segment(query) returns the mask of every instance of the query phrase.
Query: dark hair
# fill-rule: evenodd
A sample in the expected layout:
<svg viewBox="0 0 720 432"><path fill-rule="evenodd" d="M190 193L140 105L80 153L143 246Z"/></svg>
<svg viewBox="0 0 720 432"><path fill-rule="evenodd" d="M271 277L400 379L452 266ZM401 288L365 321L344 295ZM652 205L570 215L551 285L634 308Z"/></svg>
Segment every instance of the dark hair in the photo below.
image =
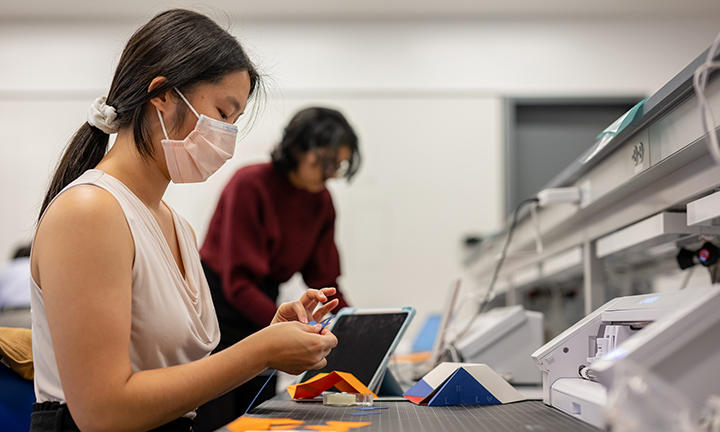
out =
<svg viewBox="0 0 720 432"><path fill-rule="evenodd" d="M188 10L173 9L158 14L131 36L121 56L107 96L107 105L114 107L117 114L116 122L119 128L132 125L134 140L139 154L145 158L154 157L145 106L151 99L174 88L187 91L195 84L202 82L217 82L230 72L247 71L250 77L250 97L255 92L259 79L257 71L237 40L208 17ZM105 132L85 122L73 137L58 165L40 210L40 217L54 197L66 186L87 170L97 165L105 155L109 137ZM148 92L151 81L158 76L165 76L166 80ZM185 112L181 107L176 120L184 118Z"/></svg>
<svg viewBox="0 0 720 432"><path fill-rule="evenodd" d="M351 151L348 169L345 176L349 181L357 173L361 164L361 156L358 144L358 139L353 129L343 115L337 110L321 107L308 107L296 113L284 130L282 139L273 150L271 154L274 166L286 174L297 168L300 157L306 152L317 149L325 149L336 150L342 147L349 147Z"/></svg>

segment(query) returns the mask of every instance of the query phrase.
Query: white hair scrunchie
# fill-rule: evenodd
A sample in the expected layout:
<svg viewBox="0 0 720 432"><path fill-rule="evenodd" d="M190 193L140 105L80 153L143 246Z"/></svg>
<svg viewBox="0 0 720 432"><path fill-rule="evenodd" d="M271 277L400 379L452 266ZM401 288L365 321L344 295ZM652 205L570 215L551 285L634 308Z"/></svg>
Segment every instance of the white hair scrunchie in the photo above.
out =
<svg viewBox="0 0 720 432"><path fill-rule="evenodd" d="M118 127L116 119L117 115L115 108L106 104L106 97L103 96L96 99L90 106L88 112L87 120L89 124L101 130L107 134L118 133Z"/></svg>

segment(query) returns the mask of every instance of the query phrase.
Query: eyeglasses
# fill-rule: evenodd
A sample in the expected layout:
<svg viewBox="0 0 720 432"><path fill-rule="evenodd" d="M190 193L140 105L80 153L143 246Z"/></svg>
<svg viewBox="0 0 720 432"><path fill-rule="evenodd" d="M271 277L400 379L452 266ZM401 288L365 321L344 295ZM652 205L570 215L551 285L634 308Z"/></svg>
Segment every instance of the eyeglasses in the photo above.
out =
<svg viewBox="0 0 720 432"><path fill-rule="evenodd" d="M349 170L349 161L347 160L344 160L337 162L334 167L334 171L331 175L331 177L333 173L335 175L339 178L342 178L346 176Z"/></svg>
<svg viewBox="0 0 720 432"><path fill-rule="evenodd" d="M342 178L346 176L350 167L348 160L342 160L338 161L337 151L328 151L324 150L316 150L316 154L318 163L321 167L323 172L323 176L327 179L334 177Z"/></svg>

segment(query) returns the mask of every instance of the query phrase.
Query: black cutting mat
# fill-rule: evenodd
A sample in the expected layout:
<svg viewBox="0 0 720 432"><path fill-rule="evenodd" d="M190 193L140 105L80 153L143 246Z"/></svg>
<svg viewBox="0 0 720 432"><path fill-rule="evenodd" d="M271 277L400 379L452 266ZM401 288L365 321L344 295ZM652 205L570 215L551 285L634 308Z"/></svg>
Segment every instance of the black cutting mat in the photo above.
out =
<svg viewBox="0 0 720 432"><path fill-rule="evenodd" d="M447 431L458 432L500 432L511 431L534 432L579 432L588 431L597 432L597 429L544 404L540 401L527 401L504 405L437 407L418 406L408 402L375 402L375 406L384 406L389 408L380 410L380 414L357 416L350 415L358 411L357 407L326 407L319 403L306 402L300 403L287 400L268 400L252 411L252 416L280 418L289 418L306 421L306 425L323 424L328 420L347 421L372 421L372 425L354 430L361 432L427 432Z"/></svg>

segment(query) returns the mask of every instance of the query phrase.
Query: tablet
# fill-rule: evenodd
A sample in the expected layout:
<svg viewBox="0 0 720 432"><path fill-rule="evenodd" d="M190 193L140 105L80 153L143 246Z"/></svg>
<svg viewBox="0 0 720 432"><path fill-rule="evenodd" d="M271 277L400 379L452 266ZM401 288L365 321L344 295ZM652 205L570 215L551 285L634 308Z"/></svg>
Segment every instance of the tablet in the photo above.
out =
<svg viewBox="0 0 720 432"><path fill-rule="evenodd" d="M309 371L300 376L299 382L303 382L319 373L337 371L350 372L372 391L377 394L390 357L406 330L415 314L415 310L411 306L391 309L367 309L343 308L332 321L329 327L330 331L338 338L338 344L327 357L327 365L321 370Z"/></svg>

